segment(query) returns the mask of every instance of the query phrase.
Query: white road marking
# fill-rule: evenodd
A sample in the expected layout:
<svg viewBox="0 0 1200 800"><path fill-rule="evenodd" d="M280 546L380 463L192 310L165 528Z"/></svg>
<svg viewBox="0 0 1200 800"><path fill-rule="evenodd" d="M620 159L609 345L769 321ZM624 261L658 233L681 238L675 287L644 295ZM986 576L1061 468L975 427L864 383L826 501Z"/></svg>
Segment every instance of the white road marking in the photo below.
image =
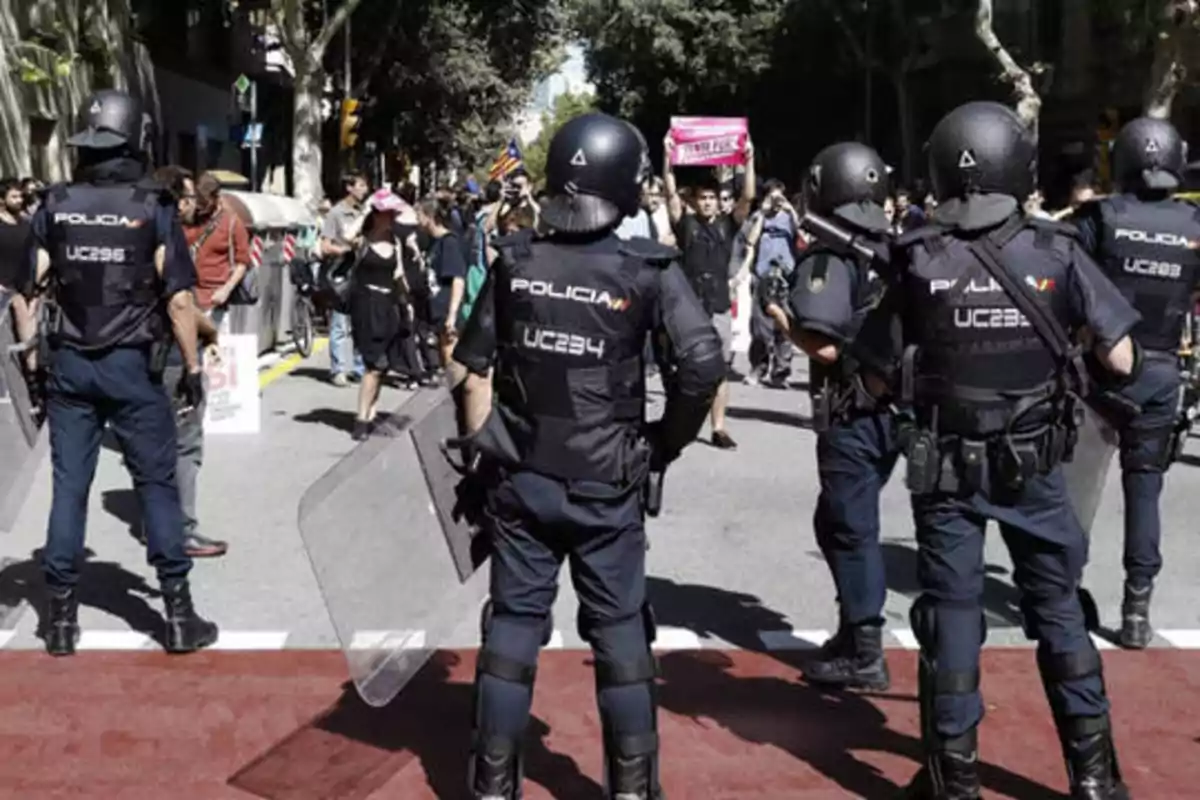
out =
<svg viewBox="0 0 1200 800"><path fill-rule="evenodd" d="M692 631L683 628L667 627L658 627L655 641L653 645L653 650L680 650L701 649L701 643L699 635Z"/></svg>
<svg viewBox="0 0 1200 800"><path fill-rule="evenodd" d="M900 644L901 647L906 650L919 650L920 646L914 634L911 629L892 628L890 632Z"/></svg>
<svg viewBox="0 0 1200 800"><path fill-rule="evenodd" d="M77 650L103 651L128 651L150 649L156 649L158 646L148 634L135 631L127 631L83 630L77 645Z"/></svg>
<svg viewBox="0 0 1200 800"><path fill-rule="evenodd" d="M1200 630L1196 629L1186 629L1182 630L1160 630L1156 631L1157 635L1169 642L1173 647L1183 649L1200 649Z"/></svg>
<svg viewBox="0 0 1200 800"><path fill-rule="evenodd" d="M353 636L349 649L353 651L360 650L370 650L419 649L425 646L425 630L399 630L397 631L357 631Z"/></svg>
<svg viewBox="0 0 1200 800"><path fill-rule="evenodd" d="M16 632L15 630L0 630L0 648L2 648L15 636Z"/></svg>
<svg viewBox="0 0 1200 800"><path fill-rule="evenodd" d="M562 632L558 630L553 630L550 640L543 649L559 650L564 648L564 637Z"/></svg>
<svg viewBox="0 0 1200 800"><path fill-rule="evenodd" d="M1090 637L1098 650L1113 650L1117 648L1113 643L1095 633L1089 633Z"/></svg>
<svg viewBox="0 0 1200 800"><path fill-rule="evenodd" d="M819 648L831 637L827 630L799 630L783 629L785 630L759 631L759 637L768 651L786 650L806 650Z"/></svg>
<svg viewBox="0 0 1200 800"><path fill-rule="evenodd" d="M226 651L260 651L281 650L285 648L288 637L288 632L268 631L227 631L221 630L217 641L210 649Z"/></svg>

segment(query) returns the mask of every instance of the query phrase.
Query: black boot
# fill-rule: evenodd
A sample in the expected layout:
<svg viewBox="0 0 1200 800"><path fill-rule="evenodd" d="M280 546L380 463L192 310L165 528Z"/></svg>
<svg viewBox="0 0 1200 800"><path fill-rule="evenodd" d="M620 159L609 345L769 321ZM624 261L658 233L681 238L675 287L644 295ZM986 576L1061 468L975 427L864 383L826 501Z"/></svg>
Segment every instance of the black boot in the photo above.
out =
<svg viewBox="0 0 1200 800"><path fill-rule="evenodd" d="M842 688L852 688L885 691L890 687L890 676L882 645L882 627L878 625L859 625L848 628L844 640L829 648L830 655L808 662L802 669L805 679L814 684Z"/></svg>
<svg viewBox="0 0 1200 800"><path fill-rule="evenodd" d="M1138 588L1126 581L1122 609L1122 625L1119 638L1120 645L1128 649L1145 649L1151 642L1153 634L1149 618L1152 590L1151 583Z"/></svg>
<svg viewBox="0 0 1200 800"><path fill-rule="evenodd" d="M658 738L654 732L637 736L620 737L615 747L606 753L608 800L664 800L657 776Z"/></svg>
<svg viewBox="0 0 1200 800"><path fill-rule="evenodd" d="M1130 794L1121 780L1112 742L1108 717L1089 718L1074 718L1065 722L1061 734L1070 779L1072 800L1129 800Z"/></svg>
<svg viewBox="0 0 1200 800"><path fill-rule="evenodd" d="M48 594L49 613L45 628L45 642L47 653L53 656L68 656L74 654L80 635L80 630L77 619L78 601L76 590L72 588L50 588Z"/></svg>
<svg viewBox="0 0 1200 800"><path fill-rule="evenodd" d="M166 610L165 633L164 643L166 651L170 653L189 653L214 644L218 637L218 626L200 617L194 609L187 579L162 584L162 588Z"/></svg>
<svg viewBox="0 0 1200 800"><path fill-rule="evenodd" d="M978 773L978 757L976 731L972 731L954 740L945 741L942 748L926 756L926 763L906 788L902 796L908 800L979 800L981 796L981 785Z"/></svg>
<svg viewBox="0 0 1200 800"><path fill-rule="evenodd" d="M519 750L515 741L509 738L496 736L485 739L473 751L469 771L469 780L471 795L474 800L522 800Z"/></svg>

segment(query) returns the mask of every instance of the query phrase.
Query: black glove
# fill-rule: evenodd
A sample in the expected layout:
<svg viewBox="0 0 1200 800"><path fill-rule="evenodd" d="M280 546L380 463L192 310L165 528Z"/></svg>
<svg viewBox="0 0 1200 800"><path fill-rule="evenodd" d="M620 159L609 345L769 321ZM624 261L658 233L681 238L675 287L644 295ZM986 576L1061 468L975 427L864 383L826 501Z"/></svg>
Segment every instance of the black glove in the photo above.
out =
<svg viewBox="0 0 1200 800"><path fill-rule="evenodd" d="M200 407L205 398L205 391L202 372L188 372L181 376L176 388L176 396L180 406L180 413L188 413Z"/></svg>

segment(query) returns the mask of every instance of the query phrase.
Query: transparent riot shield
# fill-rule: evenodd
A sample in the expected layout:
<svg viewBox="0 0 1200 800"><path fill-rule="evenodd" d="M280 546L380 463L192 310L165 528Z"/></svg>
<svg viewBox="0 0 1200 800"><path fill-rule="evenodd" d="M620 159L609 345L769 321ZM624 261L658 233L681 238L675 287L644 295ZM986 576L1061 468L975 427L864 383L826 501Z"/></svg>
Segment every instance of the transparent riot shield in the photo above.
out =
<svg viewBox="0 0 1200 800"><path fill-rule="evenodd" d="M1102 496L1112 458L1118 449L1119 440L1117 432L1100 413L1085 405L1084 423L1078 430L1078 441L1071 461L1062 465L1068 494L1082 528L1090 533Z"/></svg>
<svg viewBox="0 0 1200 800"><path fill-rule="evenodd" d="M17 344L11 304L12 295L0 289L0 533L10 530L20 512L40 464L48 449L47 437L43 434L40 414L36 414L22 363L25 350Z"/></svg>
<svg viewBox="0 0 1200 800"><path fill-rule="evenodd" d="M465 523L444 528L443 521L452 511L439 512L437 502L458 497L459 472L440 465L442 442L458 435L457 419L449 393L444 388L420 391L380 423L374 436L359 446L307 490L300 503L299 528L327 610L341 644L353 682L364 701L376 708L388 704L439 648L477 644L479 617L487 591L487 572L460 568L457 559L472 551L472 543L454 541L454 530L471 537L474 528Z"/></svg>

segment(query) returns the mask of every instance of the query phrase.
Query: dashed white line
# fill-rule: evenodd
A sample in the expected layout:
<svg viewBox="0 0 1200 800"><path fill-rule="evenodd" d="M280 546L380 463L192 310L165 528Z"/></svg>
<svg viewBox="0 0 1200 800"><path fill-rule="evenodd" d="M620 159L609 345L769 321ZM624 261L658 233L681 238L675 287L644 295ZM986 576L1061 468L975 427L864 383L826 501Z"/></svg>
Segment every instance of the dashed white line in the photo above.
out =
<svg viewBox="0 0 1200 800"><path fill-rule="evenodd" d="M220 631L217 642L212 645L211 649L227 651L257 651L280 650L285 648L288 637L288 632L268 631Z"/></svg>
<svg viewBox="0 0 1200 800"><path fill-rule="evenodd" d="M893 628L891 632L895 639L899 642L901 647L906 650L920 650L920 645L911 629Z"/></svg>
<svg viewBox="0 0 1200 800"><path fill-rule="evenodd" d="M655 650L676 650L701 649L701 643L699 635L693 631L682 628L668 627L658 627L653 648Z"/></svg>
<svg viewBox="0 0 1200 800"><path fill-rule="evenodd" d="M135 631L121 631L83 630L76 648L80 650L90 650L127 651L157 648L157 645L148 634Z"/></svg>
<svg viewBox="0 0 1200 800"><path fill-rule="evenodd" d="M784 629L786 630L759 631L759 637L766 649L770 651L783 650L806 650L820 648L831 636L827 630L798 630Z"/></svg>
<svg viewBox="0 0 1200 800"><path fill-rule="evenodd" d="M543 649L559 650L564 648L564 637L562 632L558 630L554 630L550 638L549 642L545 645Z"/></svg>
<svg viewBox="0 0 1200 800"><path fill-rule="evenodd" d="M1156 633L1170 643L1173 647L1181 649L1200 649L1200 630L1194 629L1186 630L1160 630Z"/></svg>
<svg viewBox="0 0 1200 800"><path fill-rule="evenodd" d="M378 650L419 649L425 647L425 630L410 630L384 631L358 631L353 635L349 649L353 651L360 650Z"/></svg>
<svg viewBox="0 0 1200 800"><path fill-rule="evenodd" d="M1117 648L1113 643L1095 633L1091 633L1090 636L1094 644L1098 650L1113 650Z"/></svg>
<svg viewBox="0 0 1200 800"><path fill-rule="evenodd" d="M2 648L15 636L16 632L15 630L0 630L0 648Z"/></svg>

